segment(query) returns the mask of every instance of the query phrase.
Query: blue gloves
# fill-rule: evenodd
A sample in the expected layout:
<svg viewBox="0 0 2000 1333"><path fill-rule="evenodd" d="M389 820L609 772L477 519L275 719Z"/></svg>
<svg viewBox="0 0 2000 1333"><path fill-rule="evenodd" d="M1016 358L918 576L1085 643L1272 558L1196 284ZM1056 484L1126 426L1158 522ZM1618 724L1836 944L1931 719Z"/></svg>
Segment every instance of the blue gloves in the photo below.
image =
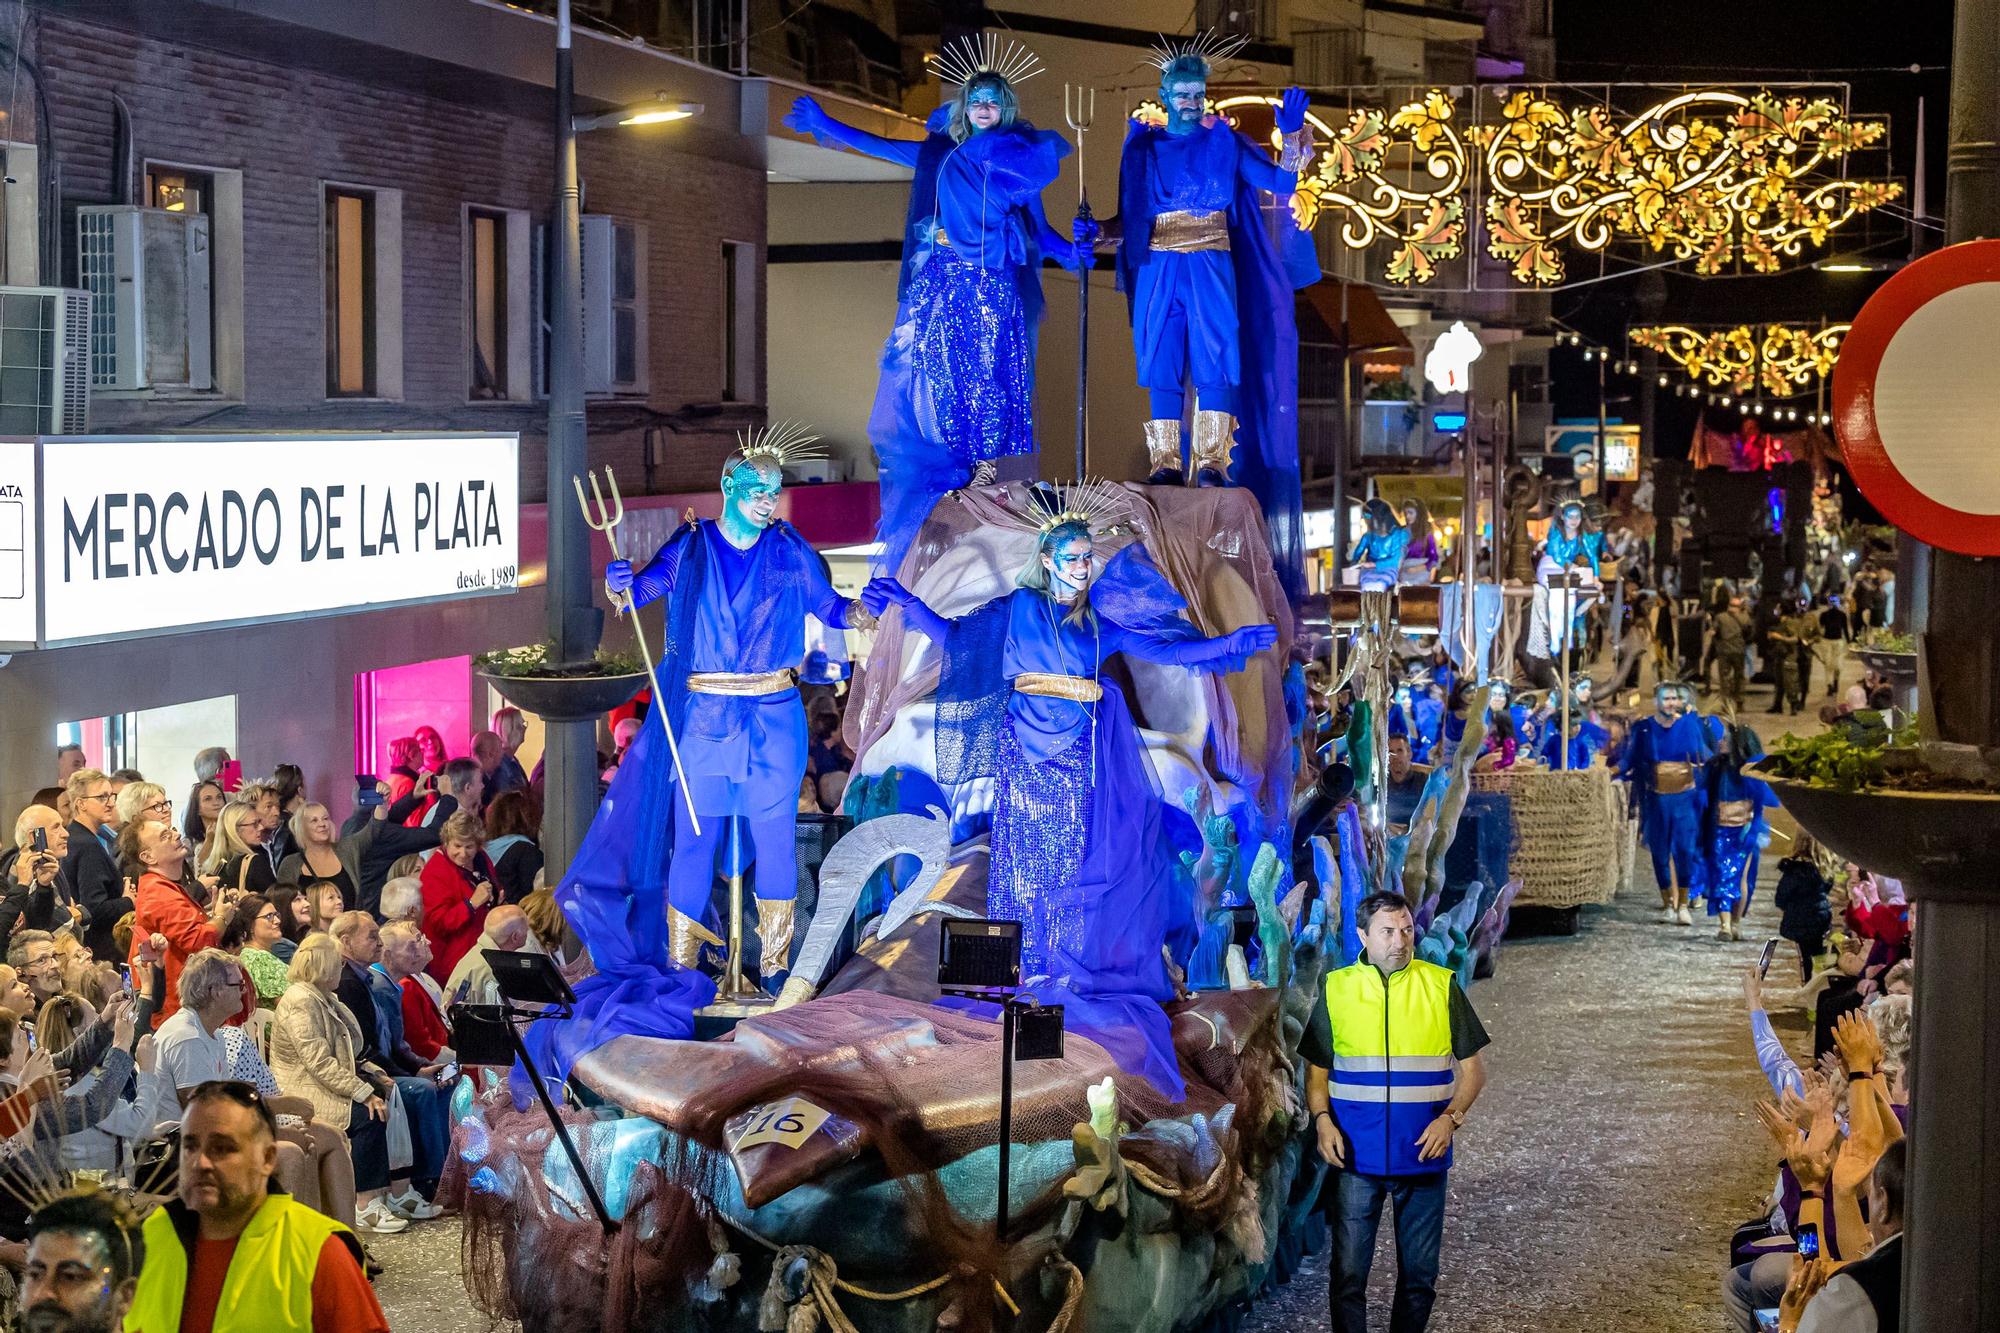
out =
<svg viewBox="0 0 2000 1333"><path fill-rule="evenodd" d="M1102 233L1102 228L1095 218L1087 214L1079 213L1072 222L1071 232L1074 243L1080 247L1091 246Z"/></svg>
<svg viewBox="0 0 2000 1333"><path fill-rule="evenodd" d="M1227 656L1246 657L1272 648L1277 643L1277 630L1269 624L1259 624L1239 628L1226 636Z"/></svg>
<svg viewBox="0 0 2000 1333"><path fill-rule="evenodd" d="M825 134L829 118L819 103L810 96L801 96L795 100L789 112L783 119L784 126L798 133L815 137Z"/></svg>
<svg viewBox="0 0 2000 1333"><path fill-rule="evenodd" d="M1276 128L1283 134L1293 134L1304 127L1308 103L1307 94L1299 86L1285 89L1275 115Z"/></svg>
<svg viewBox="0 0 2000 1333"><path fill-rule="evenodd" d="M634 572L630 561L620 559L612 561L606 566L604 580L607 591L614 595L628 594L634 583Z"/></svg>

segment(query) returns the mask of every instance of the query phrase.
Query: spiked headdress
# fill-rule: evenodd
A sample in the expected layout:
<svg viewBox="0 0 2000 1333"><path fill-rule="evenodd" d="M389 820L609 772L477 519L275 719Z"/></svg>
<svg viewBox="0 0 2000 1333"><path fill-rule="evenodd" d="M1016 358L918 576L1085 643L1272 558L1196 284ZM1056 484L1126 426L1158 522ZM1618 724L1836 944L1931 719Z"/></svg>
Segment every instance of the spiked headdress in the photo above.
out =
<svg viewBox="0 0 2000 1333"><path fill-rule="evenodd" d="M1247 44L1247 38L1237 35L1226 35L1209 28L1186 38L1170 38L1163 35L1158 40L1149 59L1165 76L1178 66L1184 69L1190 64L1198 64L1205 79L1214 63L1232 56Z"/></svg>
<svg viewBox="0 0 2000 1333"><path fill-rule="evenodd" d="M825 451L815 444L820 438L802 421L788 420L774 423L760 431L754 428L738 433L737 463L771 461L781 468L789 463L825 456Z"/></svg>
<svg viewBox="0 0 2000 1333"><path fill-rule="evenodd" d="M995 75L1010 84L1016 84L1045 71L1043 65L1031 50L1010 38L1003 43L997 34L985 33L965 37L948 44L940 51L926 56L926 63L943 82L963 86L982 75Z"/></svg>
<svg viewBox="0 0 2000 1333"><path fill-rule="evenodd" d="M1054 485L1032 487L1028 492L1030 513L1038 519L1038 535L1045 537L1063 524L1078 523L1092 530L1094 536L1098 522L1109 514L1120 493L1114 485L1100 479L1087 479L1066 486Z"/></svg>

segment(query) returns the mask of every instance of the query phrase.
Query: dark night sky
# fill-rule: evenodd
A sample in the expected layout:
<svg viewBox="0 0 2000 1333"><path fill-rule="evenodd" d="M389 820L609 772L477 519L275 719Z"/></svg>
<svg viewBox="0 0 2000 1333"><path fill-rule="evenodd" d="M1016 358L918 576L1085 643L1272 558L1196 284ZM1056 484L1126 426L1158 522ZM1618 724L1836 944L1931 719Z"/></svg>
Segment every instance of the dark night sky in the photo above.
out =
<svg viewBox="0 0 2000 1333"><path fill-rule="evenodd" d="M1753 86L1760 81L1830 81L1850 84L1852 113L1889 117L1891 146L1886 164L1876 155L1873 168L1909 183L1913 174L1918 98L1927 101L1928 213L1942 217L1947 79L1952 8L1942 0L1907 0L1902 4L1832 0L1803 3L1774 0L1554 0L1559 76L1578 83L1625 81ZM1827 275L1805 267L1815 255L1808 249L1795 273L1706 280L1668 269L1665 321L1848 320L1886 274ZM1555 295L1556 317L1613 347L1622 346L1623 329L1637 318L1631 303L1637 279L1602 283ZM1558 410L1565 415L1595 411L1595 380L1573 352L1556 356ZM1660 419L1663 438L1683 437L1692 425L1692 406L1668 395ZM1908 255L1910 239L1878 219L1868 233L1886 255ZM1940 243L1934 230L1924 236L1925 249ZM1914 75L1906 71L1913 64L1932 68ZM1822 255L1841 249L1837 238Z"/></svg>

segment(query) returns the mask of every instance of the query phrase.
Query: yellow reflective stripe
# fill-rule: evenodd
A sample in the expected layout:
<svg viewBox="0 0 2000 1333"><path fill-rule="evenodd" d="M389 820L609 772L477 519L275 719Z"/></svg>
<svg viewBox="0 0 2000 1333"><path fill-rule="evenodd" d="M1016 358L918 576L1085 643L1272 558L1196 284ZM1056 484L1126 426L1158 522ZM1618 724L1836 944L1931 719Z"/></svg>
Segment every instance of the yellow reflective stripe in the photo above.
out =
<svg viewBox="0 0 2000 1333"><path fill-rule="evenodd" d="M1374 1104L1390 1103L1425 1103L1449 1101L1455 1092L1455 1080L1445 1083L1418 1085L1390 1085L1346 1083L1335 1081L1329 1084L1330 1096L1335 1099Z"/></svg>

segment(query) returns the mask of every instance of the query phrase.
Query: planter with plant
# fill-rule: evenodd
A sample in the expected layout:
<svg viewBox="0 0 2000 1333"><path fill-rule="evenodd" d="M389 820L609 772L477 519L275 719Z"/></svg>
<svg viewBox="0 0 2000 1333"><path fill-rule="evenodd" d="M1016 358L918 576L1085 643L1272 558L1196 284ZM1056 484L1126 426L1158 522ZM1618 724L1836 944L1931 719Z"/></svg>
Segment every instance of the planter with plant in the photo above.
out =
<svg viewBox="0 0 2000 1333"><path fill-rule="evenodd" d="M1769 784L1788 813L1818 841L1847 860L1898 878L1936 882L1939 876L1972 872L2000 878L2000 772L1980 757L1946 753L1920 742L1916 720L1897 714L1862 709L1816 736L1785 736L1749 771Z"/></svg>
<svg viewBox="0 0 2000 1333"><path fill-rule="evenodd" d="M552 662L553 644L546 642L490 652L474 658L474 669L511 703L548 721L574 721L597 717L629 701L648 681L645 665L636 655L599 649L593 660L578 665Z"/></svg>
<svg viewBox="0 0 2000 1333"><path fill-rule="evenodd" d="M1918 668L1914 637L1887 629L1872 629L1861 635L1851 646L1851 653L1867 667L1880 673L1896 684L1914 683Z"/></svg>

